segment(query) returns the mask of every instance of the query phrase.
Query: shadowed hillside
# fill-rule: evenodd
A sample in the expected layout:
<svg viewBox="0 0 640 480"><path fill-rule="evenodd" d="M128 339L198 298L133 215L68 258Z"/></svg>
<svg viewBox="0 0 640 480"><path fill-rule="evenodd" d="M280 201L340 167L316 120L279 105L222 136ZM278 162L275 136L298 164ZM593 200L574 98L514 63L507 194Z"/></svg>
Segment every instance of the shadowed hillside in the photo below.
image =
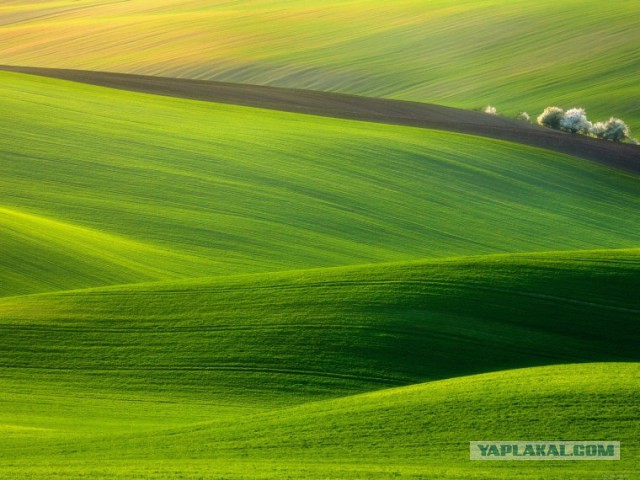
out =
<svg viewBox="0 0 640 480"><path fill-rule="evenodd" d="M590 361L638 361L640 303L634 293L640 285L638 250L612 251L481 257L474 259L314 270L285 273L198 280L8 298L0 302L0 323L4 340L10 347L0 358L0 369L28 369L44 379L85 377L85 390L117 388L190 393L220 404L254 403L287 404L437 379L518 367ZM89 371L98 373L92 382Z"/></svg>

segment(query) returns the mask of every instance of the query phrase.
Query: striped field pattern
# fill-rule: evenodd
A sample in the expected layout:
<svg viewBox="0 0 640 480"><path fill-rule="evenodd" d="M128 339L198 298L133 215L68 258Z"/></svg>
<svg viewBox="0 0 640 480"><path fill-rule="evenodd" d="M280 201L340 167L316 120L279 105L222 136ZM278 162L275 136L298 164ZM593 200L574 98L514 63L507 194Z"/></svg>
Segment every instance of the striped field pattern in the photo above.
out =
<svg viewBox="0 0 640 480"><path fill-rule="evenodd" d="M576 480L588 478L630 478L639 469L640 301L640 180L637 175L552 151L470 135L148 95L15 73L0 74L0 479L77 480L116 479L423 479ZM621 441L621 462L468 462L469 441L558 439ZM33 22L66 21L68 30L85 24L86 2L76 2L72 13L64 2L12 2L24 8L7 32L31 16ZM103 12L132 11L151 2L105 2ZM152 27L171 5L158 2L146 15ZM192 21L203 13L201 2L182 2ZM263 2L225 2L228 10L256 7ZM353 12L371 2L348 2ZM41 8L51 8L47 17L34 18Z"/></svg>
<svg viewBox="0 0 640 480"><path fill-rule="evenodd" d="M602 121L613 114L627 120L636 131L640 130L640 109L637 86L640 11L635 0L616 0L615 8L596 0L483 1L477 0L399 0L391 2L372 0L311 2L303 0L252 0L216 2L201 0L54 0L40 1L14 0L0 7L0 64L61 67L219 80L381 96L431 102L467 108L482 108L490 103L509 116L524 110L536 115L546 107L557 103L564 108L585 107L592 118Z"/></svg>

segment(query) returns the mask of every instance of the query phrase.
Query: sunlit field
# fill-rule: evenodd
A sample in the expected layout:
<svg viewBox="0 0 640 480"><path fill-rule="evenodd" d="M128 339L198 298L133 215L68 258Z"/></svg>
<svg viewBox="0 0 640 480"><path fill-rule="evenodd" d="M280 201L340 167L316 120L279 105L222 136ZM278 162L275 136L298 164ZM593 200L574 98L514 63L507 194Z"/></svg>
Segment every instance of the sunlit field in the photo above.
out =
<svg viewBox="0 0 640 480"><path fill-rule="evenodd" d="M583 106L594 119L603 120L613 115L626 119L636 131L640 130L640 110L637 101L638 46L640 42L640 12L634 0L617 1L614 8L596 0L536 1L441 1L404 0L389 2L374 0L311 2L301 0L220 2L185 0L77 1L64 0L39 2L13 1L0 7L0 63L100 70L207 79L333 91L433 102L468 108L481 108L490 103L509 116L524 110L536 115L549 105L558 104L564 108Z"/></svg>

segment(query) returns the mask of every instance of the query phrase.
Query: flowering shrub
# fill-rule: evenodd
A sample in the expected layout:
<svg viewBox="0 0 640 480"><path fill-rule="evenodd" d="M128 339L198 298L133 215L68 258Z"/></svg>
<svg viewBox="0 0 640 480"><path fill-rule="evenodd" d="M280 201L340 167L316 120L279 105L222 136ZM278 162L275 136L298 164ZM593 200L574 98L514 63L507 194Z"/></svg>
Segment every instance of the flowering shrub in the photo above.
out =
<svg viewBox="0 0 640 480"><path fill-rule="evenodd" d="M616 141L621 141L630 138L630 128L620 119L612 117L607 122L599 122L592 126L591 132L595 137Z"/></svg>
<svg viewBox="0 0 640 480"><path fill-rule="evenodd" d="M570 109L565 112L562 108L556 106L547 107L536 119L537 124L550 128L566 131L618 142L627 141L628 143L639 144L638 140L630 137L630 128L621 119L613 117L604 122L591 123L587 118L585 109L581 108L574 108ZM516 120L530 122L531 118L529 114L523 111L516 116ZM497 109L490 105L484 108L485 113L493 115L498 115Z"/></svg>
<svg viewBox="0 0 640 480"><path fill-rule="evenodd" d="M556 129L560 129L560 124L564 117L564 112L562 108L556 107L547 107L537 118L537 123L540 125Z"/></svg>
<svg viewBox="0 0 640 480"><path fill-rule="evenodd" d="M590 134L592 127L592 123L587 119L585 110L581 108L574 108L565 112L563 117L560 121L560 127L564 130L574 133Z"/></svg>

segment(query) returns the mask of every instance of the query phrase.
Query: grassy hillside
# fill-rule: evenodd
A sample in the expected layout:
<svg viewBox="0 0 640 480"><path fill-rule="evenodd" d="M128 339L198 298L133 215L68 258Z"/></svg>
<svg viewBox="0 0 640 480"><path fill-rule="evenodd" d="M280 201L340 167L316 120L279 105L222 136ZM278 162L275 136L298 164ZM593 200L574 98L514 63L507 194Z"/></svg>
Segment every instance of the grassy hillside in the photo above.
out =
<svg viewBox="0 0 640 480"><path fill-rule="evenodd" d="M606 363L547 367L493 373L434 382L241 416L222 416L184 428L172 427L170 420L164 430L134 434L100 431L92 439L69 435L55 437L55 429L39 429L9 425L4 426L0 449L5 459L0 469L3 478L143 478L227 478L231 479L332 478L385 479L389 478L512 479L593 479L613 475L632 476L636 470L640 439L632 421L640 412L636 391L640 367L638 363ZM619 439L625 452L618 462L468 462L469 440L502 439ZM137 414L144 418L135 405L123 415L129 420ZM81 399L88 408L95 408L92 402Z"/></svg>
<svg viewBox="0 0 640 480"><path fill-rule="evenodd" d="M425 1L405 0L390 2L374 0L311 2L301 0L222 2L184 0L66 1L13 1L1 8L0 63L105 70L190 77L325 90L426 101L470 108L492 104L510 115L522 110L537 114L547 105L585 106L592 116L603 119L613 114L627 119L637 132L640 128L636 75L640 65L636 51L640 40L638 3L632 0L617 0L614 9L596 0L517 2L506 0Z"/></svg>
<svg viewBox="0 0 640 480"><path fill-rule="evenodd" d="M639 463L638 413L640 285L639 177L580 159L510 143L457 134L151 96L0 71L0 459L0 478L42 479L329 478L573 479L632 474ZM622 462L526 464L470 464L468 441L511 439L621 440ZM104 6L137 8L135 1Z"/></svg>
<svg viewBox="0 0 640 480"><path fill-rule="evenodd" d="M609 473L628 474L636 468L640 443L637 432L639 366L638 362L640 251L632 250L511 255L323 269L144 284L0 299L0 335L5 346L0 355L0 432L1 478L394 478L510 478L580 479ZM595 465L572 462L549 465L468 464L469 440L508 439L615 439L624 442L623 461ZM541 365L598 361L610 363L558 366L466 376L475 373ZM419 382L456 377L424 384Z"/></svg>
<svg viewBox="0 0 640 480"><path fill-rule="evenodd" d="M509 143L433 131L347 121L149 96L17 74L0 73L1 221L10 234L2 238L0 281L3 295L173 278L266 271L504 252L636 247L640 230L637 213L640 206L638 178L566 156ZM15 258L18 243L20 262Z"/></svg>
<svg viewBox="0 0 640 480"><path fill-rule="evenodd" d="M190 393L224 405L242 403L249 395L256 406L326 398L423 381L526 366L585 361L638 361L640 302L634 292L640 287L640 250L622 251L484 257L473 259L314 270L285 273L197 280L9 298L0 301L0 326L7 349L0 356L0 368L28 370L35 376L62 380L97 372L94 382L85 377L83 390L125 389Z"/></svg>
<svg viewBox="0 0 640 480"><path fill-rule="evenodd" d="M152 246L92 229L81 227L12 209L0 208L0 227L3 231L0 242L0 295L28 293L40 291L81 288L89 285L114 284L175 278L201 269L214 268L217 262L210 260L178 254L170 250Z"/></svg>
<svg viewBox="0 0 640 480"><path fill-rule="evenodd" d="M136 439L126 443L135 458L142 455L151 457L160 446L179 445L174 451L178 457L207 458L211 451L237 465L228 469L250 471L255 460L266 462L257 469L260 475L277 477L278 473L269 473L268 466L275 459L296 459L288 462L294 478L301 469L307 479L329 474L334 478L393 478L397 476L413 478L485 478L512 479L515 473L519 478L594 478L613 472L621 474L634 472L640 445L640 436L627 420L640 414L640 405L635 394L640 367L639 363L621 364L602 364L572 365L501 372L375 392L370 394L317 403L257 416L245 423L205 426L188 430L167 432L149 446L144 440ZM481 438L555 438L558 434L565 438L621 438L628 456L621 462L595 462L601 465L572 462L563 464L505 465L470 464L468 460L468 441Z"/></svg>

